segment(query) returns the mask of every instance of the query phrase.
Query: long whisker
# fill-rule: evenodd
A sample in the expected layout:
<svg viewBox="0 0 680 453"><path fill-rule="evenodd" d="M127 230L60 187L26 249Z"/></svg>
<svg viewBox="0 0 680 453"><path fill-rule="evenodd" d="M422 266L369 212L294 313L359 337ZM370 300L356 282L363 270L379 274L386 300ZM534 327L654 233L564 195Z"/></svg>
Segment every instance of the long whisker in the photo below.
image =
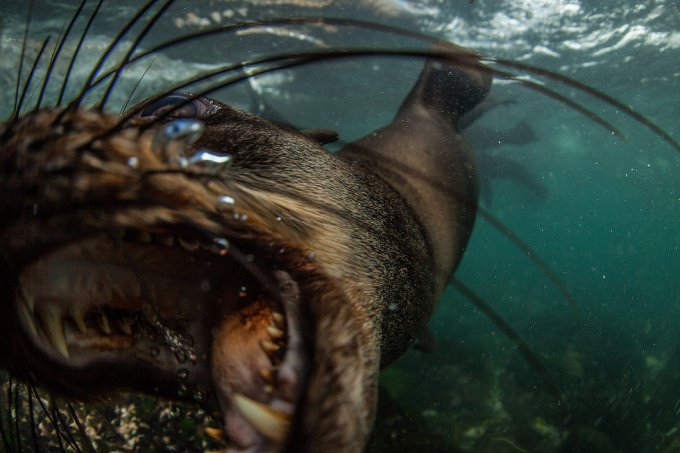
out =
<svg viewBox="0 0 680 453"><path fill-rule="evenodd" d="M599 99L605 103L619 109L635 120L643 125L672 146L678 151L680 151L680 143L662 128L657 125L648 118L631 107L619 101L615 98L591 86L585 84L575 79L535 66L504 59L483 57L482 61L492 62L546 77L577 89Z"/></svg>
<svg viewBox="0 0 680 453"><path fill-rule="evenodd" d="M119 115L123 115L123 114L127 109L130 102L137 90L141 83L144 79L153 64L155 63L156 59L154 59L147 67L143 73L137 81L129 94L125 102L119 112Z"/></svg>
<svg viewBox="0 0 680 453"><path fill-rule="evenodd" d="M32 385L27 383L25 386L26 388L26 393L28 398L29 420L31 433L34 449L36 452L40 451L39 444L37 436L37 430L35 418L34 397L32 391Z"/></svg>
<svg viewBox="0 0 680 453"><path fill-rule="evenodd" d="M517 247L540 269L542 273L548 277L555 287L559 290L570 305L573 310L578 313L578 308L572 293L559 277L545 261L524 241L489 211L478 205L478 214L483 218L494 228L513 243Z"/></svg>
<svg viewBox="0 0 680 453"><path fill-rule="evenodd" d="M464 67L469 67L494 73L493 69L481 65L475 54L446 51L416 49L412 50L370 49L335 49L328 51L318 51L298 52L260 58L244 62L227 65L205 73L176 85L164 93L157 95L153 99L161 98L171 92L183 89L190 85L204 81L233 71L247 69L253 67L257 69L245 71L225 81L218 83L177 105L175 109L182 107L197 97L203 96L256 75L260 75L284 69L288 69L298 66L323 61L362 57L389 56L427 58L432 58L454 63ZM585 114L590 118L600 118L597 114L583 106L579 106L578 111ZM617 130L607 127L608 123L602 119L598 122L614 134L621 134ZM121 125L138 112L133 110L121 119ZM120 129L115 127L108 133L112 133ZM508 73L502 73L503 77L509 77ZM555 98L559 99L560 94L556 94ZM263 65L271 65L266 67L259 67ZM174 109L166 113L169 115Z"/></svg>
<svg viewBox="0 0 680 453"><path fill-rule="evenodd" d="M18 108L23 66L26 56L26 49L30 25L32 17L33 7L33 0L30 0L28 4L26 22L24 29L24 34L22 42L22 47L18 66L17 83L16 81L13 112L13 118L17 119L19 107Z"/></svg>
<svg viewBox="0 0 680 453"><path fill-rule="evenodd" d="M76 20L80 15L81 11L82 11L87 0L82 0L75 12L72 16L64 32L61 36L46 71L45 77L36 104L37 108L40 108L41 104L54 68L65 43L71 31Z"/></svg>
<svg viewBox="0 0 680 453"><path fill-rule="evenodd" d="M70 106L80 106L85 96L92 87L92 83L102 67L106 62L113 51L121 41L123 37L144 15L156 2L158 0L148 0L141 9L138 10L135 14L118 33L111 43L103 53L91 71L79 94L74 101L71 102Z"/></svg>
<svg viewBox="0 0 680 453"><path fill-rule="evenodd" d="M78 453L83 453L79 446L76 440L73 436L68 426L53 395L52 400L51 406L53 407L54 413L61 429L62 429L65 434L65 439L70 446Z"/></svg>
<svg viewBox="0 0 680 453"><path fill-rule="evenodd" d="M537 355L533 351L523 338L479 296L458 279L454 278L452 281L452 285L490 319L515 345L549 392L563 412L567 415L569 413L564 396ZM568 419L566 416L562 419Z"/></svg>
<svg viewBox="0 0 680 453"><path fill-rule="evenodd" d="M90 28L102 5L104 0L99 0L89 18L72 55L58 96L57 98L56 105L61 105L63 99L65 94L67 85L77 58L84 43L85 38Z"/></svg>
<svg viewBox="0 0 680 453"><path fill-rule="evenodd" d="M358 20L338 18L316 18L303 17L275 20L245 22L197 32L170 40L141 53L130 59L129 63L133 63L137 60L171 47L197 39L217 34L230 33L240 30L265 26L306 25L337 25L357 27L413 38L432 45L444 43L442 39L432 37L425 34L387 25ZM478 56L478 61L496 64L525 71L532 74L556 81L586 93L610 105L619 109L652 131L656 135L680 152L680 143L662 128L646 117L635 110L603 92L572 78L563 75L556 72L506 59ZM513 78L523 84L568 105L609 130L616 136L621 137L622 133L591 111L573 102L564 102L565 97L546 87L518 79L514 76ZM111 75L112 71L97 79L94 86ZM492 69L497 75L507 78L508 73Z"/></svg>
<svg viewBox="0 0 680 453"><path fill-rule="evenodd" d="M31 83L32 79L36 72L39 63L46 47L50 39L49 35L44 41L35 59L24 86L15 109L14 117L14 121L17 120L21 112L25 98Z"/></svg>
<svg viewBox="0 0 680 453"><path fill-rule="evenodd" d="M125 68L133 53L137 48L143 39L172 4L175 0L167 0L152 17L148 22L132 44L122 61L118 66L110 83L100 101L95 108L99 109L103 109L109 98L124 68Z"/></svg>
<svg viewBox="0 0 680 453"><path fill-rule="evenodd" d="M78 415L73 406L70 402L67 402L67 407L78 429L80 435L83 441L85 449L88 453L96 453L96 450L89 437L86 432L86 431L79 418Z"/></svg>

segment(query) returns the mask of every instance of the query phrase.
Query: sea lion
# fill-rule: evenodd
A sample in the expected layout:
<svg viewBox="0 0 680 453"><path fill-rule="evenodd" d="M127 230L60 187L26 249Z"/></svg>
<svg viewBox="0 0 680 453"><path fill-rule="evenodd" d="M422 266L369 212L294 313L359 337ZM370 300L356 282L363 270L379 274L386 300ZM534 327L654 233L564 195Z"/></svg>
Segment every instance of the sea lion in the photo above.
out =
<svg viewBox="0 0 680 453"><path fill-rule="evenodd" d="M112 114L72 106L40 109L4 122L0 131L0 297L0 365L20 378L81 399L122 388L192 401L221 411L229 451L361 451L368 439L375 413L378 371L404 352L422 330L438 298L460 260L474 224L478 192L474 160L457 132L457 120L482 100L490 88L491 75L472 52L442 43L438 54L450 53L452 60L430 59L391 124L331 154L310 136L232 108L213 99L178 93L153 98L132 109L136 115L123 125Z"/></svg>

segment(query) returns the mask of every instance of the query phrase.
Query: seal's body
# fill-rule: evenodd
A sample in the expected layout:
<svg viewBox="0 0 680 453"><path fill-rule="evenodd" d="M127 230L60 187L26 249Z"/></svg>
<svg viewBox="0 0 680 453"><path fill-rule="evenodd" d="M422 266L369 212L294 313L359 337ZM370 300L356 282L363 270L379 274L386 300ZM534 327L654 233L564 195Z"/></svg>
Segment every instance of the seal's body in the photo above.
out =
<svg viewBox="0 0 680 453"><path fill-rule="evenodd" d="M491 77L470 53L452 46L444 48L466 65L430 60L391 124L333 154L307 136L205 98L177 95L154 99L133 109L138 115L122 127L116 117L75 108L39 110L4 124L0 136L0 243L3 253L0 265L0 320L2 365L18 376L80 398L121 387L190 400L221 409L230 451L360 451L367 440L374 418L378 371L405 351L422 329L462 255L474 223L477 195L475 164L457 132L457 119L487 95ZM169 138L166 128L170 121L201 121L206 129L196 143ZM214 155L231 156L231 165L214 168ZM168 106L177 106L177 96L192 109L178 108L168 115Z"/></svg>

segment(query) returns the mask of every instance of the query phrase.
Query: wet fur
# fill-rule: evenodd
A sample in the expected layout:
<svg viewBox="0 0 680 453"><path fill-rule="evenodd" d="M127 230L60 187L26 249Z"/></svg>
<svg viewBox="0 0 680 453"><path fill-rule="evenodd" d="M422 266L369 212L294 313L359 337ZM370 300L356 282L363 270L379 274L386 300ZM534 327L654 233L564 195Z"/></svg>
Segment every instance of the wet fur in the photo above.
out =
<svg viewBox="0 0 680 453"><path fill-rule="evenodd" d="M196 146L235 150L235 163L219 181L199 173L176 172L152 150L153 130L126 128L105 139L93 142L92 153L82 154L77 147L119 126L115 117L82 111L67 112L60 120L73 127L54 131L55 117L62 112L28 113L0 132L4 138L31 134L33 141L11 140L3 144L4 198L18 188L34 195L42 216L53 210L56 217L23 220L2 236L6 267L18 268L49 248L92 231L109 234L111 225L153 229L160 223L187 226L204 234L234 238L237 245L261 258L275 261L292 272L302 294L310 298L306 316L313 327L306 335L330 337L332 342L315 342L312 354L317 361L300 404L304 406L293 446L307 449L356 451L364 445L373 423L378 363L387 364L403 352L422 328L461 255L474 218L474 213L476 188L472 161L465 156L457 178L466 180L462 194L440 194L443 200L459 200L463 221L444 220L441 226L432 214L441 204L441 199L428 208L420 205L429 198L409 191L392 190L413 175L403 169L415 167L414 162L380 154L369 137L344 149L341 159L318 153L318 144L307 137L246 114L226 109ZM435 105L449 123L443 128L455 138L455 119L470 106L438 106L440 91L430 94L422 91L438 84L430 82L413 90L409 108L422 109L426 124L433 122L428 109ZM233 222L222 223L213 198L226 192L238 200L238 213L248 215L247 228ZM403 143L397 116L396 128L381 131L380 143ZM18 215L33 207L20 201L3 204L3 216ZM454 224L461 236L436 240L436 231ZM327 178L310 179L300 189L290 184L298 175L327 174ZM3 366L28 379L36 370L14 369L11 353ZM130 156L142 156L140 171L131 172L126 163ZM25 346L10 343L5 335L3 348L19 355ZM327 207L330 198L352 200L351 206ZM3 274L2 288L11 295L16 284ZM413 140L419 144L433 135L425 131ZM34 242L45 231L52 232L43 244ZM50 178L30 179L41 168ZM64 386L50 384L60 390L67 390L68 376L61 376ZM284 218L282 223L271 222L272 212ZM247 168L263 168L266 174L246 172ZM387 309L388 302L402 308L395 313ZM434 166L424 172L430 178L439 169ZM74 178L70 168L86 169ZM121 210L112 200L131 204ZM427 100L427 106L412 102L414 98ZM11 309L3 307L2 316L12 316ZM143 200L156 206L135 206ZM339 427L337 420L353 421ZM359 363L350 374L345 369ZM173 382L166 382L171 394ZM427 69L421 80L428 80Z"/></svg>

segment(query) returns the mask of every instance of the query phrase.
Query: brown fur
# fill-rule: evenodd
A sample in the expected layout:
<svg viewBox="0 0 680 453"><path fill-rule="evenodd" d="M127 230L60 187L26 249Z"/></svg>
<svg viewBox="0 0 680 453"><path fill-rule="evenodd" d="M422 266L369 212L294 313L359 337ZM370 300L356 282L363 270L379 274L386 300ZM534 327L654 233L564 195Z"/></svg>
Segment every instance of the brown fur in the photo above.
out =
<svg viewBox="0 0 680 453"><path fill-rule="evenodd" d="M110 115L91 111L50 109L31 113L6 126L0 142L1 279L2 300L13 301L20 271L36 258L62 245L91 237L113 240L124 230L227 238L267 273L278 267L289 273L300 294L311 366L287 446L308 451L360 451L368 438L374 417L379 369L403 353L423 328L445 284L460 259L473 225L477 194L474 164L456 132L457 117L484 96L490 82L484 71L449 68L431 62L392 124L332 155L301 134L225 106L216 114L205 118L206 132L193 149L204 147L233 154L233 164L216 176L197 165L180 170L152 147L157 128L144 129L132 126L108 135L118 120ZM32 358L45 359L20 332L13 302L0 306L1 328L11 333L1 337L2 365L25 377L34 375L55 389L78 395L120 385L146 391L155 384L122 368L116 381L97 384L93 377L106 376L106 369L64 370L46 360L40 365L30 364ZM161 393L173 395L175 368L156 372ZM199 357L194 376L196 387L204 383L209 365ZM234 210L223 211L215 201L222 194L236 199ZM138 166L129 165L130 157L138 158Z"/></svg>

